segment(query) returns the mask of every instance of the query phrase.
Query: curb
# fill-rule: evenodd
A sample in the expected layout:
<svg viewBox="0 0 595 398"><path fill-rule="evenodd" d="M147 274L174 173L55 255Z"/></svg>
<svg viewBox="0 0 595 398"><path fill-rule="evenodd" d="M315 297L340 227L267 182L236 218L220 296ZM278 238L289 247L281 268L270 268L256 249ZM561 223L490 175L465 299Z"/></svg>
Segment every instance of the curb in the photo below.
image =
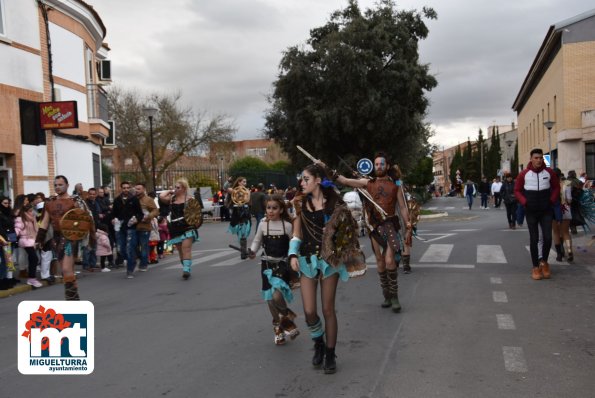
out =
<svg viewBox="0 0 595 398"><path fill-rule="evenodd" d="M0 290L0 299L10 297L19 294L28 292L33 290L40 289L51 286L47 281L42 280L40 281L43 285L43 287L35 288L25 283L27 282L20 283L14 287L6 290ZM56 278L54 285L62 284L62 278Z"/></svg>

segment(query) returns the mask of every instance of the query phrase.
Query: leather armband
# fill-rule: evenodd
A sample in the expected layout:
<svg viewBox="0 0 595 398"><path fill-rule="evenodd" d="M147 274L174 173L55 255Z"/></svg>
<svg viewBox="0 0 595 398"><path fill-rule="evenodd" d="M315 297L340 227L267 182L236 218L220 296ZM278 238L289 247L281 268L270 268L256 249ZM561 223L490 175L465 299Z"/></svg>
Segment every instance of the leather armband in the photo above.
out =
<svg viewBox="0 0 595 398"><path fill-rule="evenodd" d="M35 243L39 244L39 245L43 246L46 240L47 230L48 229L39 228L35 239Z"/></svg>

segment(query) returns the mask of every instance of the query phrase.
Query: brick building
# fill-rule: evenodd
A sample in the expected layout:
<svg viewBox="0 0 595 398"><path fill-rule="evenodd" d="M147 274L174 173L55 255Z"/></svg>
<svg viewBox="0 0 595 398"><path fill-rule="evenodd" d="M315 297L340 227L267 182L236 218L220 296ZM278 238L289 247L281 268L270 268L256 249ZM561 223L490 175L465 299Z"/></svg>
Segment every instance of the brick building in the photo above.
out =
<svg viewBox="0 0 595 398"><path fill-rule="evenodd" d="M80 0L0 0L0 121L0 193L12 197L21 193L39 192L50 193L54 187L51 183L55 175L63 174L70 180L71 186L80 181L85 188L101 183L100 151L103 141L109 134L106 96L102 86L110 82L109 47L103 42L106 30L98 14L90 5ZM41 130L38 120L40 102L76 101L78 118L78 128L70 129Z"/></svg>
<svg viewBox="0 0 595 398"><path fill-rule="evenodd" d="M539 147L553 156L552 163L566 173L572 168L578 172L585 170L591 176L595 174L595 66L595 9L592 10L555 24L550 27L513 104L513 109L518 114L519 165L527 165L531 149ZM545 122L554 122L546 125Z"/></svg>

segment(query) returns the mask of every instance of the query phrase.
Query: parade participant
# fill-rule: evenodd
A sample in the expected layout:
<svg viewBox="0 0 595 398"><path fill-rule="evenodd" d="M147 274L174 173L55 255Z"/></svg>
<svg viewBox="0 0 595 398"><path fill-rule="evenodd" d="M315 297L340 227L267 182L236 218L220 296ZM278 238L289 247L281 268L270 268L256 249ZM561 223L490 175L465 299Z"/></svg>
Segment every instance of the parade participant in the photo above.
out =
<svg viewBox="0 0 595 398"><path fill-rule="evenodd" d="M398 205L405 231L405 245L411 245L412 233L413 226L410 222L407 207L401 186L394 184L394 168L390 167L386 154L379 152L374 156L374 167L375 177L371 179L365 178L351 179L338 175L336 179L337 183L355 188L365 188L367 192L376 205L367 200L365 202L365 210L367 221L372 230L369 235L377 263L377 267L383 294L385 301L380 305L384 308L391 307L393 312L400 312L401 306L398 297L398 265L396 259L402 254L402 238L399 232L401 226L396 212ZM389 170L393 175L389 175Z"/></svg>
<svg viewBox="0 0 595 398"><path fill-rule="evenodd" d="M192 264L192 259L191 254L192 244L199 239L198 228L196 224L187 222L185 210L187 206L190 206L190 201L197 200L189 192L189 186L187 178L179 178L176 182L173 190L162 192L159 197L163 204L169 205L170 222L168 227L171 238L167 244L174 245L178 251L183 270L182 278L187 281L191 276Z"/></svg>
<svg viewBox="0 0 595 398"><path fill-rule="evenodd" d="M338 326L335 308L336 291L339 278L344 281L348 280L351 271L353 276L362 275L365 271L364 257L359 247L357 224L353 218L349 209L340 197L331 181L328 180L321 165L314 164L305 168L302 174L301 185L304 194L294 197L294 205L296 212L293 237L290 243L289 254L291 269L301 273L300 285L305 317L311 336L315 343L312 364L317 368L324 362L323 368L325 373L330 374L336 372L335 348L337 340ZM318 315L316 294L318 283L321 287L321 299L324 318L324 328ZM326 345L324 340L326 334Z"/></svg>
<svg viewBox="0 0 595 398"><path fill-rule="evenodd" d="M95 240L95 232L92 219L83 199L78 195L71 197L68 193L68 181L65 176L59 175L54 178L54 188L56 196L49 200L44 207L44 211L36 238L36 247L42 248L46 240L48 228L52 227L52 248L62 269L66 300L80 300L76 278L74 271L74 263L80 241L67 239L61 228L61 221L67 212L76 208L84 209L89 215L88 223L89 227L88 239L92 245Z"/></svg>
<svg viewBox="0 0 595 398"><path fill-rule="evenodd" d="M256 253L262 246L263 250L261 258L262 296L267 303L273 319L274 341L276 345L284 345L286 336L293 339L299 335L299 331L293 321L297 315L287 307L287 303L293 300L290 286L293 272L287 261L287 255L289 247L289 242L292 236L292 221L287 211L284 200L281 196L276 195L265 201L266 216L256 229L256 233L250 248L249 256L252 260L256 257Z"/></svg>
<svg viewBox="0 0 595 398"><path fill-rule="evenodd" d="M531 276L533 280L549 279L551 275L548 258L552 242L552 230L553 206L560 194L560 186L558 177L551 169L545 166L543 159L543 150L536 148L529 153L531 157L527 168L520 173L516 179L514 193L518 201L525 209L526 219L530 237L530 249L533 269ZM540 227L543 238L543 247L540 254L538 246Z"/></svg>
<svg viewBox="0 0 595 398"><path fill-rule="evenodd" d="M228 188L228 193L233 204L231 208L231 217L230 224L228 228L228 232L237 235L240 245L241 258L246 259L248 255L247 250L247 237L249 237L251 229L251 215L249 206L250 200L250 192L246 186L248 180L244 177L238 177L230 188Z"/></svg>

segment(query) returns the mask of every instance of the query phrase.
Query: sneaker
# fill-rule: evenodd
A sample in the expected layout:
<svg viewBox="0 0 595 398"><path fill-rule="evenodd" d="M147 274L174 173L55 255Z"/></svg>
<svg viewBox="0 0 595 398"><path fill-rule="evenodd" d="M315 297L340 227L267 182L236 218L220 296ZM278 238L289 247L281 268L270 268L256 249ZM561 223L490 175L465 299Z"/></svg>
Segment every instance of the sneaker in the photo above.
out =
<svg viewBox="0 0 595 398"><path fill-rule="evenodd" d="M551 275L549 265L546 260L541 260L539 264L539 269L544 279L550 279Z"/></svg>
<svg viewBox="0 0 595 398"><path fill-rule="evenodd" d="M29 278L26 283L31 286L35 288L39 288L43 286L43 284L36 279L34 278Z"/></svg>
<svg viewBox="0 0 595 398"><path fill-rule="evenodd" d="M286 342L285 338L284 333L280 326L274 326L274 341L275 345L284 345Z"/></svg>
<svg viewBox="0 0 595 398"><path fill-rule="evenodd" d="M101 271L103 273L110 272L112 271L108 268L103 268Z"/></svg>
<svg viewBox="0 0 595 398"><path fill-rule="evenodd" d="M147 272L148 268L146 267L139 267L139 271L142 272Z"/></svg>
<svg viewBox="0 0 595 398"><path fill-rule="evenodd" d="M133 273L127 272L127 274L126 278L129 279L133 279L134 277Z"/></svg>
<svg viewBox="0 0 595 398"><path fill-rule="evenodd" d="M539 267L533 267L531 276L533 280L540 280L543 278Z"/></svg>

